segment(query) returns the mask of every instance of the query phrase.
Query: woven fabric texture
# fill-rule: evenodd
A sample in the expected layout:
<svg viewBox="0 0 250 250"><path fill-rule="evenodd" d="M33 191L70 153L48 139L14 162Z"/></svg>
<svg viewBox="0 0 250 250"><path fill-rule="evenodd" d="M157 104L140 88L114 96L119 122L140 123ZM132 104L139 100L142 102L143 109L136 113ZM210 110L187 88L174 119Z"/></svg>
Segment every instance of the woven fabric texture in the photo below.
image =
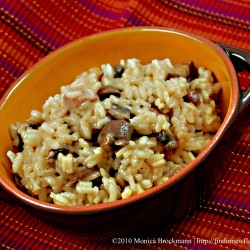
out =
<svg viewBox="0 0 250 250"><path fill-rule="evenodd" d="M117 28L136 26L159 26L187 31L207 38L214 42L229 45L250 51L250 0L117 0L91 0L0 0L0 7L0 99L7 89L28 69L42 58L66 43L88 35ZM21 204L11 199L0 187L0 249L7 249L166 249L250 249L250 153L250 116L247 112L243 119L234 122L235 134L235 144L231 149L232 159L223 178L209 198L193 214L189 215L166 232L163 242L154 242L149 239L145 239L145 243L129 244L120 244L96 242L92 242L82 237L70 235L65 231L60 230L48 222L30 213ZM242 71L238 76L242 90L250 86L250 74Z"/></svg>

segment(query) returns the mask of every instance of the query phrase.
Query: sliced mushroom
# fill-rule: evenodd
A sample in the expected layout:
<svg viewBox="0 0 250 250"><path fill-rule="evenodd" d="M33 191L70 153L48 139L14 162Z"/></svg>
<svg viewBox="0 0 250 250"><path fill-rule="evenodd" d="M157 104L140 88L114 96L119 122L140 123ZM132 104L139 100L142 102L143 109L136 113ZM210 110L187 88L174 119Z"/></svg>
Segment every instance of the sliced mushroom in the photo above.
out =
<svg viewBox="0 0 250 250"><path fill-rule="evenodd" d="M119 98L120 94L120 90L117 88L111 85L106 85L108 86L105 86L99 89L97 93L98 97L99 95L100 100L103 100L107 98L111 95L118 96Z"/></svg>
<svg viewBox="0 0 250 250"><path fill-rule="evenodd" d="M111 105L113 106L108 110L108 113L113 119L118 120L129 120L130 118L130 110L126 108L115 105Z"/></svg>
<svg viewBox="0 0 250 250"><path fill-rule="evenodd" d="M187 78L189 82L190 81L191 81L199 77L199 75L197 67L195 66L193 61L189 61L188 63L189 69L189 74Z"/></svg>
<svg viewBox="0 0 250 250"><path fill-rule="evenodd" d="M172 78L179 78L180 76L180 74L176 73L168 73L168 76L167 74L166 80L168 80Z"/></svg>
<svg viewBox="0 0 250 250"><path fill-rule="evenodd" d="M89 168L85 166L79 166L70 176L70 180L75 182L76 181L83 179L95 173L96 173L96 177L97 179L100 175L99 172L95 167Z"/></svg>
<svg viewBox="0 0 250 250"><path fill-rule="evenodd" d="M169 130L170 131L164 131L166 130L162 131L156 134L156 137L159 142L165 145L164 146L166 152L171 151L172 151L178 147L178 144L176 140L172 134L173 133Z"/></svg>
<svg viewBox="0 0 250 250"><path fill-rule="evenodd" d="M115 72L114 77L115 78L121 78L123 73L124 73L124 67L121 65L115 65L113 68Z"/></svg>
<svg viewBox="0 0 250 250"><path fill-rule="evenodd" d="M17 145L18 152L22 152L24 148L24 144L21 134L18 133L17 136L18 134L18 147Z"/></svg>
<svg viewBox="0 0 250 250"><path fill-rule="evenodd" d="M168 142L168 141L172 140L173 137L171 136L173 135L168 132L164 130L156 134L156 137L159 142L164 143Z"/></svg>
<svg viewBox="0 0 250 250"><path fill-rule="evenodd" d="M38 129L40 127L41 123L42 122L38 122L33 120L27 120L25 125L27 126L25 127L31 127L33 129Z"/></svg>
<svg viewBox="0 0 250 250"><path fill-rule="evenodd" d="M177 142L173 137L170 141L169 140L165 146L165 151L167 152L171 152L177 148L178 147L178 143Z"/></svg>
<svg viewBox="0 0 250 250"><path fill-rule="evenodd" d="M101 146L105 149L109 150L113 145L120 146L122 146L127 145L130 139L133 132L133 128L131 124L127 121L123 120L112 120L103 127L98 137L98 141Z"/></svg>
<svg viewBox="0 0 250 250"><path fill-rule="evenodd" d="M192 102L195 106L198 106L200 103L200 99L198 93L196 92L197 91L191 88L190 87L187 91L187 93L185 97L184 96L184 100L188 102Z"/></svg>
<svg viewBox="0 0 250 250"><path fill-rule="evenodd" d="M66 155L69 153L69 149L68 145L65 144L62 148L56 149L51 149L49 152L49 154L47 158L49 159L53 159L56 160L58 156L59 153L63 153L61 154Z"/></svg>

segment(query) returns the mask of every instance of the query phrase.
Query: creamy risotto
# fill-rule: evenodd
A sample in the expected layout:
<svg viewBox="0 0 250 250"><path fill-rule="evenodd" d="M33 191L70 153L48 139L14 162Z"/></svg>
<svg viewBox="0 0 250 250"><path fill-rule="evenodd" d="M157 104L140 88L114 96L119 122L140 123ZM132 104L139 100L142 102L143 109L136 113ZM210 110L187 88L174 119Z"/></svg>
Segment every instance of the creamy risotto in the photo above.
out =
<svg viewBox="0 0 250 250"><path fill-rule="evenodd" d="M44 104L41 111L33 110L25 123L18 122L10 126L10 134L13 141L13 149L6 152L11 162L16 184L21 190L40 200L57 204L70 206L81 205L87 205L110 202L127 198L145 191L167 180L180 171L196 157L210 141L214 134L220 126L221 120L218 100L221 86L210 70L194 65L192 61L173 65L169 59L155 60L148 64L142 65L138 59L120 60L120 65L105 64L99 67L93 68L77 77L70 85L61 87L61 93L49 97Z"/></svg>

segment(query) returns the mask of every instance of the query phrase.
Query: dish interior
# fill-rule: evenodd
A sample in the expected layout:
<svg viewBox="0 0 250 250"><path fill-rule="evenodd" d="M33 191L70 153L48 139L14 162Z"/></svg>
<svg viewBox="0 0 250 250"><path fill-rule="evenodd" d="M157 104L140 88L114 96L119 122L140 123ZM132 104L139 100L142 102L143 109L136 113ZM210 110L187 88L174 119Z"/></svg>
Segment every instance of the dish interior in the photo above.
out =
<svg viewBox="0 0 250 250"><path fill-rule="evenodd" d="M219 50L216 50L216 46L211 43L210 46L203 41L174 31L169 30L151 29L144 28L140 29L128 29L99 34L85 39L81 39L63 47L51 54L33 67L22 77L18 81L1 103L0 114L0 141L5 143L0 144L0 172L10 185L14 185L12 178L10 162L5 153L13 146L9 134L9 125L18 121L23 122L30 116L30 111L34 109L41 110L42 105L48 97L59 92L60 86L69 84L81 73L91 68L105 63L118 64L120 59L137 58L144 64L152 61L152 59L159 59L170 58L173 64L180 63L184 63L192 60L195 65L203 66L211 70L222 84L221 106L222 112L222 118L225 118L230 109L233 93L231 80L231 74L221 55Z"/></svg>

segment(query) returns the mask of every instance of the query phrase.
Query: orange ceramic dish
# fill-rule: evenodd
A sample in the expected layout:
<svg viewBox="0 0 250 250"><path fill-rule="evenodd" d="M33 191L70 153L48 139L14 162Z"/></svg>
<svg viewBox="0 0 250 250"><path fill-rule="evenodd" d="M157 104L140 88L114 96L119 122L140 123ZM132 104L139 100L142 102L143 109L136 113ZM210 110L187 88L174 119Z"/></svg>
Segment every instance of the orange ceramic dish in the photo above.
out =
<svg viewBox="0 0 250 250"><path fill-rule="evenodd" d="M220 179L225 168L226 158L213 160L220 155L222 149L225 154L227 142L223 144L223 137L238 114L241 105L240 92L236 73L234 67L226 53L218 46L203 38L179 31L160 28L138 27L110 31L77 40L55 51L35 65L27 72L10 88L1 101L0 116L0 182L2 187L16 198L36 210L43 216L57 222L61 225L70 224L86 235L106 238L121 235L147 235L159 231L185 215L202 202ZM143 63L148 63L155 59L170 58L173 64L191 60L197 65L201 65L211 70L222 85L221 104L223 123L211 142L196 159L183 170L167 181L143 193L126 199L104 204L67 207L46 203L33 198L23 193L17 189L13 181L10 162L5 153L13 146L9 134L9 125L18 121L24 122L29 116L31 110L35 109L40 110L43 103L50 96L59 92L61 85L66 85L72 82L76 76L90 68L106 63L118 64L120 59L137 58Z"/></svg>

